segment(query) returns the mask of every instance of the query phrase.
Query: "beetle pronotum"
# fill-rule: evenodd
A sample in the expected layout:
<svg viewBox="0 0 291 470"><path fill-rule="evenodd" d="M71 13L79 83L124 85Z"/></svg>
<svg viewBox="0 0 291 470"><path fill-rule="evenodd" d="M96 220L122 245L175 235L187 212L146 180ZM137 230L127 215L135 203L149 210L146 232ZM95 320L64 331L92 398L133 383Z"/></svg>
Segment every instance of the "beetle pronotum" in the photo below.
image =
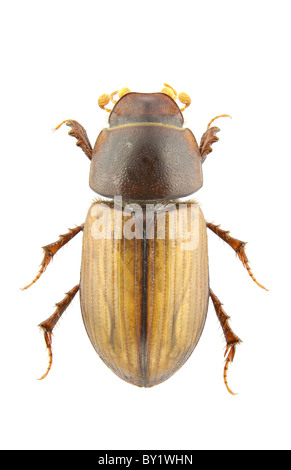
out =
<svg viewBox="0 0 291 470"><path fill-rule="evenodd" d="M39 272L28 288L39 279L58 250L83 230L83 250L80 282L58 303L52 316L40 324L49 354L49 366L41 379L47 376L52 364L52 330L79 290L82 314L89 338L100 357L120 378L137 386L150 387L165 381L179 369L191 355L201 336L207 315L209 296L212 301L226 340L224 383L231 394L227 379L228 364L233 361L236 347L241 341L230 328L227 316L218 298L209 287L207 237L207 228L231 246L254 281L261 287L252 274L245 251L245 243L232 237L217 225L206 222L198 203L189 198L202 187L202 165L217 139L219 128L211 126L215 119L229 115L220 115L211 120L198 145L193 133L183 126L184 121L182 113L192 102L186 93L178 93L166 83L161 93L133 93L127 88L100 96L97 104L109 113L109 126L101 131L93 149L83 126L73 120L63 121L56 129L65 124L71 128L69 134L77 139L77 144L91 161L90 188L99 195L90 208L85 223L60 236L59 241L43 247L44 255ZM181 110L177 103L177 99L185 106ZM114 106L112 110L106 107L111 101Z"/></svg>

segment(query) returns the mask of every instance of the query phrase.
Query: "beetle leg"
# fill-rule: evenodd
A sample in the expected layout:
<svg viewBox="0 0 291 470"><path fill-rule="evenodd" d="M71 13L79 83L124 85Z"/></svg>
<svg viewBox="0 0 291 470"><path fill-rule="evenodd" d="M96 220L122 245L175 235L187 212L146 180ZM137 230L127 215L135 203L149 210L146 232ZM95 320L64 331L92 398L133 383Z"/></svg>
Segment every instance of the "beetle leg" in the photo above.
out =
<svg viewBox="0 0 291 470"><path fill-rule="evenodd" d="M218 141L220 139L215 135L221 130L217 127L212 127L206 131L202 136L199 149L201 155L202 163L204 162L208 154L212 152L212 144Z"/></svg>
<svg viewBox="0 0 291 470"><path fill-rule="evenodd" d="M235 355L236 347L241 341L233 332L230 327L228 321L230 318L225 312L222 307L222 304L210 288L210 296L212 300L215 310L223 331L227 344L225 354L224 381L227 389L232 395L236 395L230 388L227 380L227 376L229 365L233 360Z"/></svg>
<svg viewBox="0 0 291 470"><path fill-rule="evenodd" d="M207 227L211 230L224 241L230 246L232 247L241 261L243 265L247 270L250 276L257 285L263 289L268 290L256 280L250 268L247 256L246 257L245 248L246 242L241 241L230 236L228 231L223 230L219 228L219 225L215 225L211 223L207 223Z"/></svg>
<svg viewBox="0 0 291 470"><path fill-rule="evenodd" d="M51 368L52 364L53 357L52 352L52 333L53 329L63 313L70 304L78 291L80 286L78 284L66 294L65 298L60 302L56 304L56 309L53 315L39 325L41 329L42 329L44 333L44 337L49 356L49 364L46 372L39 380L44 379L48 374Z"/></svg>
<svg viewBox="0 0 291 470"><path fill-rule="evenodd" d="M45 271L48 265L53 258L57 251L70 241L70 240L82 230L84 229L84 224L83 224L73 229L69 229L68 233L59 236L59 240L53 243L43 247L44 255L39 272L33 281L28 285L21 289L24 290L28 288L36 282Z"/></svg>
<svg viewBox="0 0 291 470"><path fill-rule="evenodd" d="M212 144L218 141L219 139L216 134L221 130L217 127L211 127L211 124L217 119L223 117L232 117L227 114L223 114L215 117L209 123L206 131L202 136L199 149L201 155L202 163L204 162L208 154L212 152Z"/></svg>
<svg viewBox="0 0 291 470"><path fill-rule="evenodd" d="M69 135L74 137L78 140L77 141L76 145L80 147L84 152L89 159L91 160L93 151L88 137L85 129L77 121L73 120L65 120L57 126L54 130L58 130L64 123L72 129L69 131Z"/></svg>

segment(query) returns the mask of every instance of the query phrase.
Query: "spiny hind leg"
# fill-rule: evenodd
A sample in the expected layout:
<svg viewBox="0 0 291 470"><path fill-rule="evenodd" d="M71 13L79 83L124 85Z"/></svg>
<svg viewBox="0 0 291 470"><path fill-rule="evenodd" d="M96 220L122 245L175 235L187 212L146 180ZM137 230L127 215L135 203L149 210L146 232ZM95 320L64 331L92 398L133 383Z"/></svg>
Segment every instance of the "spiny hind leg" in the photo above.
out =
<svg viewBox="0 0 291 470"><path fill-rule="evenodd" d="M234 356L235 356L236 346L241 343L241 341L238 336L236 336L230 327L228 321L230 318L225 312L221 305L223 305L216 296L210 288L210 296L212 300L215 310L223 331L227 344L225 354L224 381L227 389L232 395L236 395L230 388L228 384L227 378L228 368L230 363L233 362Z"/></svg>
<svg viewBox="0 0 291 470"><path fill-rule="evenodd" d="M65 245L81 231L84 229L84 224L83 224L73 229L69 229L68 233L59 236L59 240L46 246L42 247L44 254L43 260L42 260L40 269L37 275L32 282L23 288L21 289L23 290L27 289L37 281L45 271L47 267L53 258L53 257L59 250L61 248Z"/></svg>
<svg viewBox="0 0 291 470"><path fill-rule="evenodd" d="M80 285L78 284L66 294L65 298L60 302L56 304L56 309L53 315L39 325L42 330L43 330L46 346L48 350L49 358L49 362L48 367L46 372L39 380L44 379L48 374L51 368L52 364L53 357L52 352L52 333L53 329L61 316L70 304L77 293L79 291Z"/></svg>
<svg viewBox="0 0 291 470"><path fill-rule="evenodd" d="M228 231L220 229L220 225L215 225L211 223L206 223L207 227L213 232L230 246L234 250L251 277L256 284L263 289L268 290L256 280L250 268L248 259L245 252L245 248L246 242L241 241L230 236Z"/></svg>

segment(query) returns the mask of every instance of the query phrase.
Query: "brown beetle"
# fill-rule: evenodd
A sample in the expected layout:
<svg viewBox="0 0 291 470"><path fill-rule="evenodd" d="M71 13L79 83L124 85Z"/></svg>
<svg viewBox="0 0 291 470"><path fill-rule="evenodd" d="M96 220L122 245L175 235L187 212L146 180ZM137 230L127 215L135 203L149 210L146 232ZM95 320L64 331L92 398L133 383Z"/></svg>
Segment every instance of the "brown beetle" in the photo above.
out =
<svg viewBox="0 0 291 470"><path fill-rule="evenodd" d="M127 88L99 98L99 106L109 112L109 127L100 132L93 150L83 126L73 120L64 121L70 128L69 134L77 138L77 143L91 161L90 186L101 197L91 206L85 223L71 230L56 242L44 247L44 256L39 273L28 287L34 283L46 269L56 252L78 233L84 230L81 280L56 307L54 314L41 324L49 354L49 366L42 378L46 377L52 365L52 332L55 325L76 294L80 290L82 316L89 338L100 357L120 378L140 387L150 387L165 381L179 369L191 355L201 335L207 315L209 297L211 297L227 343L224 380L228 390L232 393L227 382L227 370L234 357L236 346L241 341L231 329L221 303L209 287L207 237L207 227L233 248L254 281L263 288L255 279L250 269L244 248L246 243L233 238L218 226L206 222L198 204L190 199L180 200L198 191L202 185L202 165L217 139L218 128L211 126L216 117L209 124L199 146L192 132L183 126L184 121L182 113L192 102L186 93L177 94L172 87L166 84L161 93L132 93ZM105 107L111 100L115 104L112 111ZM177 98L185 105L181 110L177 104ZM113 100L119 92L119 101Z"/></svg>

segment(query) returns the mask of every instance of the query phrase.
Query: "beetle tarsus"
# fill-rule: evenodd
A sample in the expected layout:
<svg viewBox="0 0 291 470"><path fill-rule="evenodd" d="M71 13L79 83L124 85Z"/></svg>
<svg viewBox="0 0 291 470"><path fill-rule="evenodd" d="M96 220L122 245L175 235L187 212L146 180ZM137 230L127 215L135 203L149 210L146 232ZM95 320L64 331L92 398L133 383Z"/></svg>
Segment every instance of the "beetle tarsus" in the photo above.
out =
<svg viewBox="0 0 291 470"><path fill-rule="evenodd" d="M226 360L224 370L224 382L228 391L233 395L236 395L230 388L228 384L227 377L228 370L230 361L232 363L235 355L236 346L241 343L240 337L236 336L230 327L228 321L230 318L226 313L222 307L222 304L210 288L210 296L212 300L217 316L222 328L227 344L225 354Z"/></svg>
<svg viewBox="0 0 291 470"><path fill-rule="evenodd" d="M83 225L78 226L73 229L69 229L68 233L59 236L59 240L48 245L43 247L44 255L39 272L32 282L23 288L21 290L26 290L36 282L41 276L45 271L47 267L53 258L54 255L77 234L84 229L84 223Z"/></svg>
<svg viewBox="0 0 291 470"><path fill-rule="evenodd" d="M47 349L48 349L49 361L49 363L46 372L37 380L42 380L47 377L48 374L51 369L52 365L53 358L52 351L52 332L50 331L46 331L45 328L41 327L43 329L44 333L44 337Z"/></svg>
<svg viewBox="0 0 291 470"><path fill-rule="evenodd" d="M68 134L71 136L75 137L77 140L76 145L80 147L89 159L91 161L92 157L93 150L86 132L82 125L80 125L77 121L73 120L65 120L57 126L54 130L58 130L63 124L65 124L70 127L71 127L71 129Z"/></svg>
<svg viewBox="0 0 291 470"><path fill-rule="evenodd" d="M38 380L43 380L48 374L52 366L53 357L52 350L52 333L53 329L61 316L70 304L75 296L79 290L80 286L78 284L67 293L64 299L60 302L56 304L56 309L53 315L39 325L39 327L44 331L44 337L49 356L49 362L48 367L46 373Z"/></svg>
<svg viewBox="0 0 291 470"><path fill-rule="evenodd" d="M226 114L221 114L223 115L219 115L213 118L209 123L207 127L207 130L209 130L211 126L212 123L219 118L226 117L228 117L232 119L230 115Z"/></svg>
<svg viewBox="0 0 291 470"><path fill-rule="evenodd" d="M229 388L227 377L229 365L231 363L230 359L227 359L225 363L224 372L223 377L224 375L224 382L227 389L230 394L234 396L238 394L234 392Z"/></svg>
<svg viewBox="0 0 291 470"><path fill-rule="evenodd" d="M45 249L48 247L43 247L44 255L44 257L41 263L41 266L39 271L37 275L30 284L29 284L21 289L23 290L25 290L27 289L35 283L41 276L45 271L53 256L48 250Z"/></svg>
<svg viewBox="0 0 291 470"><path fill-rule="evenodd" d="M259 287L267 291L269 290L259 283L254 276L249 265L249 262L245 252L245 248L246 242L236 239L230 236L228 231L220 229L220 225L215 225L211 223L207 223L207 227L219 237L229 245L233 249L253 280Z"/></svg>

